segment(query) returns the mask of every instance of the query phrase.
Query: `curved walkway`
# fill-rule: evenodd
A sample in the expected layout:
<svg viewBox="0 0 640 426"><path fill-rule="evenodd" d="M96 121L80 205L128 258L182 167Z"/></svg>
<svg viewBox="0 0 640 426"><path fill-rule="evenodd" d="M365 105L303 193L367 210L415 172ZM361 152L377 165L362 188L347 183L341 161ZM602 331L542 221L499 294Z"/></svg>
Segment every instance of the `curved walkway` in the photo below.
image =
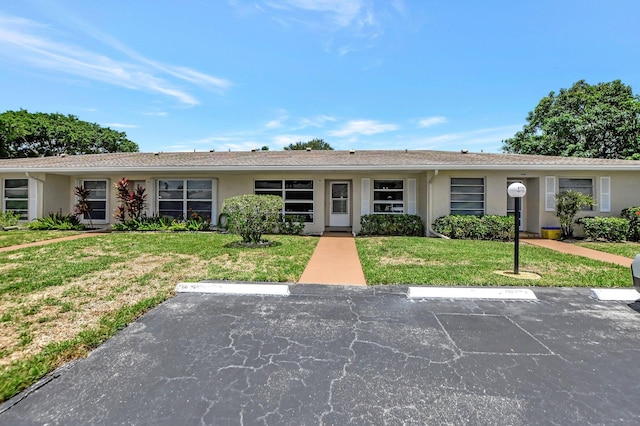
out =
<svg viewBox="0 0 640 426"><path fill-rule="evenodd" d="M520 241L528 244L546 248L560 252L578 256L580 256L611 263L627 267L630 267L632 260L626 257L607 253L583 247L577 245L556 240L542 239L521 239Z"/></svg>

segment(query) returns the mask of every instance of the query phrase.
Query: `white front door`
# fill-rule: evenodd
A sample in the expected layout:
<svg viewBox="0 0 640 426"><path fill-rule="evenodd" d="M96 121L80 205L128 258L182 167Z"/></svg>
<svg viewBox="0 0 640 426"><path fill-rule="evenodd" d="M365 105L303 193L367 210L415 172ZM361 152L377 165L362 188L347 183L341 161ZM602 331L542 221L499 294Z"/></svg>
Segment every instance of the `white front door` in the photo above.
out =
<svg viewBox="0 0 640 426"><path fill-rule="evenodd" d="M343 227L350 226L350 182L330 182L330 209L329 226Z"/></svg>

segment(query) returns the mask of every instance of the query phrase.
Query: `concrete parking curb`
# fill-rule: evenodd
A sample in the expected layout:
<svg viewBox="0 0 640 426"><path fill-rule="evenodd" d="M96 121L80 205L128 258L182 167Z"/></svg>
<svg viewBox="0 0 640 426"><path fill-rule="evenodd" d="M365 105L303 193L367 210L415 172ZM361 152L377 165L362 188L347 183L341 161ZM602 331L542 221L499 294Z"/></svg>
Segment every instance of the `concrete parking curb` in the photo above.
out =
<svg viewBox="0 0 640 426"><path fill-rule="evenodd" d="M175 291L177 293L189 293L228 294L251 295L260 295L287 296L290 294L288 285L284 284L264 284L242 283L226 283L204 282L193 283L189 282L182 282L177 284Z"/></svg>
<svg viewBox="0 0 640 426"><path fill-rule="evenodd" d="M410 298L465 299L480 299L503 300L537 300L535 293L528 289L494 288L477 288L437 287L409 287L407 297Z"/></svg>
<svg viewBox="0 0 640 426"><path fill-rule="evenodd" d="M634 289L591 289L590 297L597 300L602 301L621 301L634 302L640 299L640 293Z"/></svg>

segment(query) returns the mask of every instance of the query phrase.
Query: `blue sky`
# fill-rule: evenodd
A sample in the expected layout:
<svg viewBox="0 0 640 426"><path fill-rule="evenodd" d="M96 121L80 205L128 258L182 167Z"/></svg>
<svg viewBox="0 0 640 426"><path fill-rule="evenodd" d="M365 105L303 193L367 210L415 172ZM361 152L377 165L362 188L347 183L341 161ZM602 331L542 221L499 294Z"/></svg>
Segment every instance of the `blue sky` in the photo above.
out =
<svg viewBox="0 0 640 426"><path fill-rule="evenodd" d="M0 111L24 109L34 112L71 114L126 133L143 151L248 150L265 146L278 151L288 144L320 137L337 149L426 149L501 152L502 140L510 137L526 123L526 116L544 96L583 79L592 84L620 79L640 93L640 0L540 0L523 2L511 0L173 0L113 0L106 2L71 0L22 0L0 2Z"/></svg>

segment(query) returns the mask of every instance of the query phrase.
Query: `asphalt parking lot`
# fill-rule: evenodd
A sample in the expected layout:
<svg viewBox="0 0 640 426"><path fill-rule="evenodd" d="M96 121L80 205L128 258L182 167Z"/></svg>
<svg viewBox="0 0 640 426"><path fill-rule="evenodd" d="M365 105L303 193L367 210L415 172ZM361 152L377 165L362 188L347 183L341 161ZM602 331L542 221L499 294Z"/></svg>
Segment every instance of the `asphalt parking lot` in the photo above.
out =
<svg viewBox="0 0 640 426"><path fill-rule="evenodd" d="M351 287L292 285L290 296L275 296L179 294L139 319L84 359L67 365L25 393L0 406L0 425L86 425L90 424L181 425L252 425L487 424L496 425L555 424L639 424L640 416L640 303L603 302L590 299L588 289L535 289L537 301L503 301L407 299L407 287Z"/></svg>

